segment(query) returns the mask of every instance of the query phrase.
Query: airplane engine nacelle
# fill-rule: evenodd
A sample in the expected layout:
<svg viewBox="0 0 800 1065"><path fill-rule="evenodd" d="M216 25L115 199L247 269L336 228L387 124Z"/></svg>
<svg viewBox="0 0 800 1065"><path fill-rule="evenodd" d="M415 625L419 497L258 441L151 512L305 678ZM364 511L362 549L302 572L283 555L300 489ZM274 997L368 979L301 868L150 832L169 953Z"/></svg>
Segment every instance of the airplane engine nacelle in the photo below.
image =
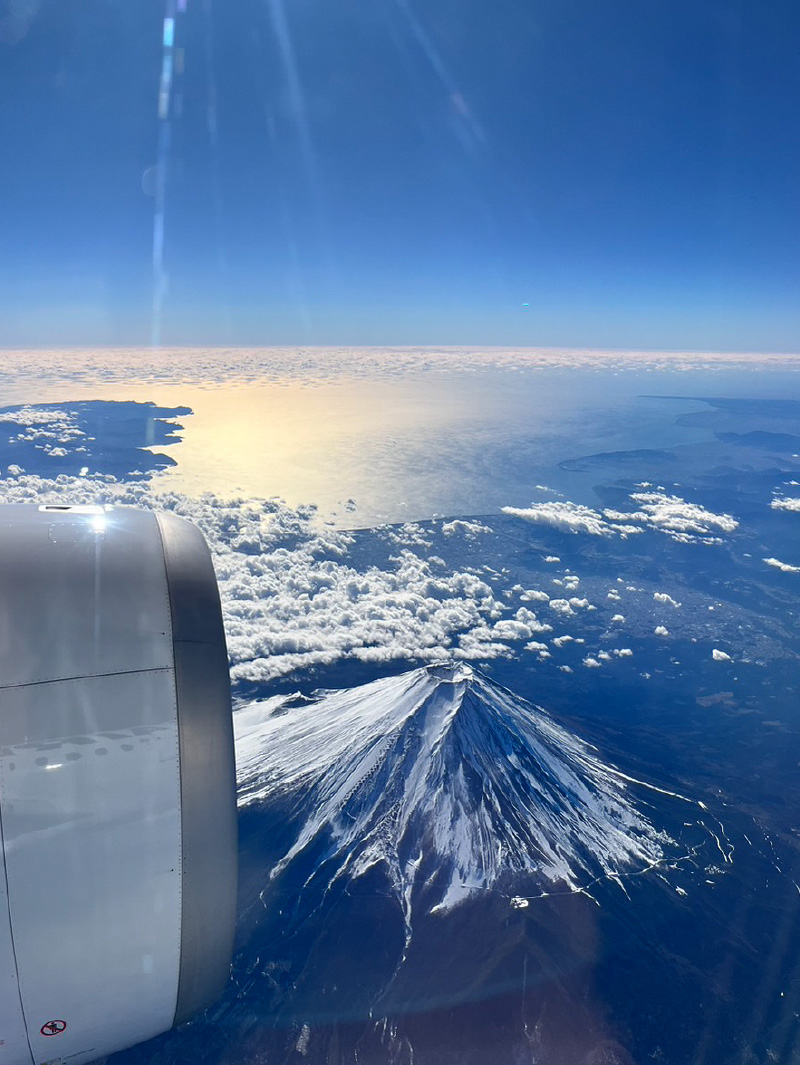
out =
<svg viewBox="0 0 800 1065"><path fill-rule="evenodd" d="M208 549L199 530L179 517L123 507L7 505L0 507L0 836L4 866L0 883L0 1065L81 1064L155 1036L216 1001L228 979L235 918L237 853L234 761L228 665L218 591Z"/></svg>

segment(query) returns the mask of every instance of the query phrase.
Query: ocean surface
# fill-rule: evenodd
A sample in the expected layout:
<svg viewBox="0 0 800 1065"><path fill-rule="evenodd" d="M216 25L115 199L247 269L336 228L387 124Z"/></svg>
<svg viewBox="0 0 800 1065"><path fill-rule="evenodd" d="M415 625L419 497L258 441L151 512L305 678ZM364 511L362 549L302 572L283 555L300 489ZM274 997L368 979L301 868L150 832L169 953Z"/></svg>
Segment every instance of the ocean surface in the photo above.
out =
<svg viewBox="0 0 800 1065"><path fill-rule="evenodd" d="M278 350L7 353L0 379L0 491L3 501L107 502L172 509L198 523L210 543L220 584L231 663L239 776L241 881L237 943L230 986L220 1003L180 1029L114 1057L118 1065L179 1062L542 1065L800 1062L800 703L800 361L787 357L552 351Z"/></svg>

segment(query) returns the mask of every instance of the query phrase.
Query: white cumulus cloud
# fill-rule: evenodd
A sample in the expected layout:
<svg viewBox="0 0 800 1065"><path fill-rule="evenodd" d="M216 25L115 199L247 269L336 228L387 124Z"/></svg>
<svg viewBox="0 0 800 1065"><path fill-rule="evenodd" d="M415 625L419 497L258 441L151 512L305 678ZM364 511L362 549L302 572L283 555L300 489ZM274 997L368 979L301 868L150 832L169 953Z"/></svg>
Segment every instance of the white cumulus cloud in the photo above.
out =
<svg viewBox="0 0 800 1065"><path fill-rule="evenodd" d="M640 504L642 517L638 515L627 515L627 520L643 520L674 536L676 534L707 534L716 529L729 533L738 528L738 521L727 513L717 514L698 504L691 503L677 496L667 495L663 492L632 493L631 499Z"/></svg>
<svg viewBox="0 0 800 1065"><path fill-rule="evenodd" d="M555 501L531 504L528 508L503 507L503 512L534 523L544 524L563 532L609 537L616 536L624 537L650 529L664 533L679 542L718 542L720 532L731 533L738 527L738 521L728 513L718 514L700 505L660 490L634 493L629 498L638 508L632 511L606 509L601 512L585 505L567 501Z"/></svg>
<svg viewBox="0 0 800 1065"><path fill-rule="evenodd" d="M783 572L800 573L800 566L798 566L783 562L776 558L770 557L763 560L767 565L778 569Z"/></svg>
<svg viewBox="0 0 800 1065"><path fill-rule="evenodd" d="M444 568L405 545L382 566L356 563L352 557L354 535L320 527L313 507L292 508L278 501L227 500L208 495L195 499L173 492L158 492L145 482L122 483L109 476L43 478L16 470L14 477L0 482L0 501L42 503L104 503L139 506L176 512L199 525L209 543L219 584L233 679L257 683L289 675L297 670L347 660L375 663L408 660L435 662L453 658L485 660L511 654L510 643L550 629L524 607L512 619L496 627L506 609L501 598L484 578L466 570ZM413 526L381 533L389 541L426 539Z"/></svg>
<svg viewBox="0 0 800 1065"><path fill-rule="evenodd" d="M654 592L653 597L656 601L669 604L678 609L682 604L678 602L667 593L661 592Z"/></svg>
<svg viewBox="0 0 800 1065"><path fill-rule="evenodd" d="M715 661L732 661L731 656L725 652L719 649L714 648L712 651L712 659Z"/></svg>
<svg viewBox="0 0 800 1065"><path fill-rule="evenodd" d="M579 608L588 609L591 605L587 598L572 597L569 601L570 606L574 608Z"/></svg>
<svg viewBox="0 0 800 1065"><path fill-rule="evenodd" d="M565 599L552 599L549 604L550 608L565 615L572 615L576 612L572 608L569 601Z"/></svg>
<svg viewBox="0 0 800 1065"><path fill-rule="evenodd" d="M492 529L483 523L474 521L472 522L460 519L455 519L449 522L444 522L441 527L444 534L448 536L459 533L471 538L482 533L491 533Z"/></svg>
<svg viewBox="0 0 800 1065"><path fill-rule="evenodd" d="M545 524L569 533L587 533L593 535L613 535L613 529L598 512L586 506L569 502L554 501L537 504L533 504L528 508L502 507L503 512L531 522Z"/></svg>
<svg viewBox="0 0 800 1065"><path fill-rule="evenodd" d="M533 589L529 589L520 593L519 600L526 601L534 601L549 602L550 597L546 592Z"/></svg>

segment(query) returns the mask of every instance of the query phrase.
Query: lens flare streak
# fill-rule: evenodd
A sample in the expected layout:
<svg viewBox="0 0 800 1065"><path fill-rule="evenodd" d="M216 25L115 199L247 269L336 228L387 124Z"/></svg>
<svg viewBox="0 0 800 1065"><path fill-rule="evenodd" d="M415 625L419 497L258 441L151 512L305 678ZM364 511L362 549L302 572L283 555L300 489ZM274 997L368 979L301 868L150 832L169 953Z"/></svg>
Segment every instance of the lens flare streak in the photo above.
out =
<svg viewBox="0 0 800 1065"><path fill-rule="evenodd" d="M158 153L155 188L155 204L153 226L152 266L153 274L153 295L151 345L155 348L160 347L164 307L168 284L164 261L165 213L172 139L171 113L180 111L179 101L175 97L174 88L177 50L175 46L176 34L176 14L186 12L186 0L168 0L162 26L162 58L157 109L158 127ZM178 70L182 69L182 63L178 62Z"/></svg>

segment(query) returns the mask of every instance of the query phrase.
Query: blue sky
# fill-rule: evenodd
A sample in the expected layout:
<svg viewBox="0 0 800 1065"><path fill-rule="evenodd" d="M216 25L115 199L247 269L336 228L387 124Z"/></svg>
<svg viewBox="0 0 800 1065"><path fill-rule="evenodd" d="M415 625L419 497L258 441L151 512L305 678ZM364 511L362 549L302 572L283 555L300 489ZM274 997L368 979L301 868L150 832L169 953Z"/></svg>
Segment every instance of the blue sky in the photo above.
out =
<svg viewBox="0 0 800 1065"><path fill-rule="evenodd" d="M491 344L799 351L800 347L800 133L800 7L788 0L388 0L109 0L7 0L0 8L0 204L0 345L162 344ZM154 215L163 218L163 248L154 238Z"/></svg>

